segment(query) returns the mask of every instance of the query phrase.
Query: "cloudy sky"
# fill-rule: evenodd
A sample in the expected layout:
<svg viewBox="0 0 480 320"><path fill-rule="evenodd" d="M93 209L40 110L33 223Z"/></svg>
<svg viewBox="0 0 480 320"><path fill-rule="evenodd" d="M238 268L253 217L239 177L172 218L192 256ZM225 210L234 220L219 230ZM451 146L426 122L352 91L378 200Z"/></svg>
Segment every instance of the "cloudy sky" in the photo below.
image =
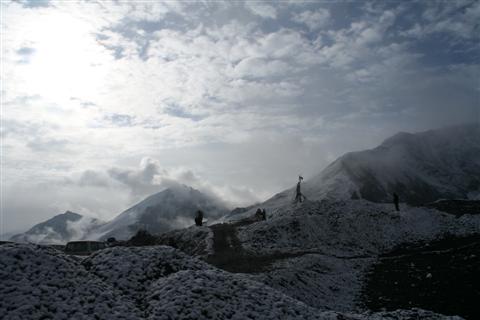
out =
<svg viewBox="0 0 480 320"><path fill-rule="evenodd" d="M67 210L109 219L144 197L178 181L217 195L234 206L248 204L264 199L295 184L298 173L310 178L344 152L374 147L390 135L400 131L417 131L479 120L479 74L480 1L313 1L308 2L286 1L169 2L147 1L1 1L1 233L21 230Z"/></svg>

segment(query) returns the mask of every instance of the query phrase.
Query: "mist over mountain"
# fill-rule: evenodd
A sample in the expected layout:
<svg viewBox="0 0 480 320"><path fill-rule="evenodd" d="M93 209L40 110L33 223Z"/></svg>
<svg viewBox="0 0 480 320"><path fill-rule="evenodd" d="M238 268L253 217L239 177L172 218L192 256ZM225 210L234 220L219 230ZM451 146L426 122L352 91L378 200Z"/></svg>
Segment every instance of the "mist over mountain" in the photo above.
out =
<svg viewBox="0 0 480 320"><path fill-rule="evenodd" d="M392 202L392 193L396 192L400 197L400 201L412 204L422 204L441 199L456 199L477 198L480 193L480 128L478 124L469 124L416 133L409 133L401 132L387 139L380 146L369 150L347 153L336 160L317 175L302 183L302 193L310 200L332 199L343 200L360 198L375 202ZM292 188L278 194L264 204L293 201L296 191Z"/></svg>
<svg viewBox="0 0 480 320"><path fill-rule="evenodd" d="M159 233L188 226L194 224L194 217L197 210L203 210L205 219L215 219L227 213L228 209L221 201L190 187L183 185L176 185L152 195L137 204L126 210L107 223L92 231L88 237L94 239L106 239L110 237L114 237L118 239L127 239L140 229L145 229L152 233Z"/></svg>
<svg viewBox="0 0 480 320"><path fill-rule="evenodd" d="M77 240L81 239L94 228L95 228L102 224L102 221L94 218L84 216L67 210L65 213L57 215L46 221L36 225L24 233L15 235L10 238L11 241L20 242L55 244L54 243L62 244L71 240Z"/></svg>
<svg viewBox="0 0 480 320"><path fill-rule="evenodd" d="M399 133L387 139L375 149L347 153L336 160L317 175L302 183L302 193L310 200L332 199L336 200L363 199L375 202L390 202L394 191L399 194L401 201L413 204L423 204L440 199L455 199L478 198L480 194L480 128L476 123L416 133ZM109 222L103 224L98 221L68 211L34 227L25 233L13 236L12 241L25 242L64 242L74 239L104 239L111 237L126 239L132 236L138 229L146 229L152 233L160 233L192 225L195 212L200 209L205 212L205 218L211 221L223 216L227 220L239 216L250 215L258 206L251 206L230 212L222 201L185 185L173 184L171 187L150 196L120 214ZM292 188L279 193L259 206L275 208L293 201L296 191ZM82 219L81 223L77 223L78 227L74 227L74 223Z"/></svg>

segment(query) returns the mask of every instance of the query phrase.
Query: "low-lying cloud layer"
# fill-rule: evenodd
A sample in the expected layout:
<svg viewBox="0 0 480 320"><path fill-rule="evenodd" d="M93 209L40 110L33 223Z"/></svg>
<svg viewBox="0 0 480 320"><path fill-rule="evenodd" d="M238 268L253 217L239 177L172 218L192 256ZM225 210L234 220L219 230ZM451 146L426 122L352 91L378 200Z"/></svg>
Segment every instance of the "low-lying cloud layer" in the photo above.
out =
<svg viewBox="0 0 480 320"><path fill-rule="evenodd" d="M374 146L396 131L414 131L469 121L479 121L478 61L480 5L478 1L342 2L223 2L193 3L189 2L43 1L22 0L1 2L2 60L1 119L2 178L0 234L10 230L25 229L35 223L67 210L109 219L136 201L173 183L184 183L221 197L233 205L248 204L265 198L294 184L297 174L313 175L342 153Z"/></svg>

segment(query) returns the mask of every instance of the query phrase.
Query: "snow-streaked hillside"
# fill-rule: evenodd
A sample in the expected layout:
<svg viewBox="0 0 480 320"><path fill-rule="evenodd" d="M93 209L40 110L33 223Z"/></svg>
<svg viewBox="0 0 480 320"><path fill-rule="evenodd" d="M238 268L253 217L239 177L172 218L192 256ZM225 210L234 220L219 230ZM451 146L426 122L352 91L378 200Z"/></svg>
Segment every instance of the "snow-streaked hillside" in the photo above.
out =
<svg viewBox="0 0 480 320"><path fill-rule="evenodd" d="M480 125L474 124L426 131L419 133L399 133L387 139L379 146L370 150L348 153L337 159L317 175L302 183L302 192L309 200L333 199L342 200L360 198L376 202L391 202L393 191L400 195L400 201L415 204L424 204L440 199L449 199L474 198L480 196ZM278 207L293 201L295 194L295 188L281 192L265 202L261 207Z"/></svg>
<svg viewBox="0 0 480 320"><path fill-rule="evenodd" d="M65 213L57 215L50 219L34 226L24 233L15 235L10 238L11 241L19 242L34 243L59 244L64 244L71 240L77 240L81 239L93 229L98 227L104 223L97 219L80 215L69 211L66 211Z"/></svg>
<svg viewBox="0 0 480 320"><path fill-rule="evenodd" d="M457 317L449 317L418 309L373 313L343 313L332 311L321 311L245 275L233 274L220 270L170 247L162 246L135 248L113 248L103 250L82 261L65 255L53 249L33 245L13 244L0 244L0 314L6 319L94 319L209 319L321 319L335 320L397 319L401 320L418 319L461 319Z"/></svg>
<svg viewBox="0 0 480 320"><path fill-rule="evenodd" d="M279 208L269 213L267 221L258 222L238 228L238 236L244 247L255 252L266 252L287 250L291 251L300 250L313 250L341 256L378 255L402 243L432 240L448 234L465 235L480 233L480 215L474 215L466 214L459 217L430 208L403 206L399 212L395 211L393 205L375 203L364 200L332 201L307 201L299 205L290 205Z"/></svg>
<svg viewBox="0 0 480 320"><path fill-rule="evenodd" d="M228 210L220 201L202 193L200 191L184 185L180 185L166 189L148 197L139 203L128 209L120 214L112 220L96 229L91 232L88 237L91 239L106 239L109 237L114 237L118 239L128 239L140 229L145 229L152 233L159 233L171 230L185 227L194 223L194 217L197 210L202 210L205 214L204 218L213 220L225 214Z"/></svg>
<svg viewBox="0 0 480 320"><path fill-rule="evenodd" d="M471 194L480 192L480 125L474 124L427 131L415 134L405 133L399 133L387 139L375 149L349 153L339 158L318 175L305 182L302 190L309 199L334 198L346 199L356 197L378 202L386 202L391 201L393 191L397 193L402 201L419 204L426 203L442 198L466 198Z"/></svg>
<svg viewBox="0 0 480 320"><path fill-rule="evenodd" d="M323 310L350 311L354 310L358 312L365 310L361 303L364 281L369 269L377 262L381 255L404 243L428 242L450 236L461 237L480 234L480 214L466 214L458 216L429 208L402 206L400 212L395 211L393 205L374 203L364 200L330 201L332 200L312 201L307 200L301 204L290 204L267 209L267 221L246 220L211 226L211 235L200 229L194 234L194 228L168 233L161 237L161 241L174 245L189 253L200 256L205 260L229 271L245 273L253 280L262 282L309 305ZM208 248L199 252L198 247Z"/></svg>

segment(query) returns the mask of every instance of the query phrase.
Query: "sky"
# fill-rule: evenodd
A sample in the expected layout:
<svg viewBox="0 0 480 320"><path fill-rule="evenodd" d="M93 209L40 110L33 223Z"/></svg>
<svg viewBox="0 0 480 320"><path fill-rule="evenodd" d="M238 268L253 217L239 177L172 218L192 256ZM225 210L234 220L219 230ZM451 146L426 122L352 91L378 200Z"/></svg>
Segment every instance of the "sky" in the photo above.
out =
<svg viewBox="0 0 480 320"><path fill-rule="evenodd" d="M250 205L295 185L299 173L308 180L345 152L372 148L399 131L415 132L446 126L480 121L479 109L480 1L166 1L9 1L1 0L1 151L0 234L20 231L67 210L108 220L142 199L173 184L182 183L219 197L232 207Z"/></svg>

